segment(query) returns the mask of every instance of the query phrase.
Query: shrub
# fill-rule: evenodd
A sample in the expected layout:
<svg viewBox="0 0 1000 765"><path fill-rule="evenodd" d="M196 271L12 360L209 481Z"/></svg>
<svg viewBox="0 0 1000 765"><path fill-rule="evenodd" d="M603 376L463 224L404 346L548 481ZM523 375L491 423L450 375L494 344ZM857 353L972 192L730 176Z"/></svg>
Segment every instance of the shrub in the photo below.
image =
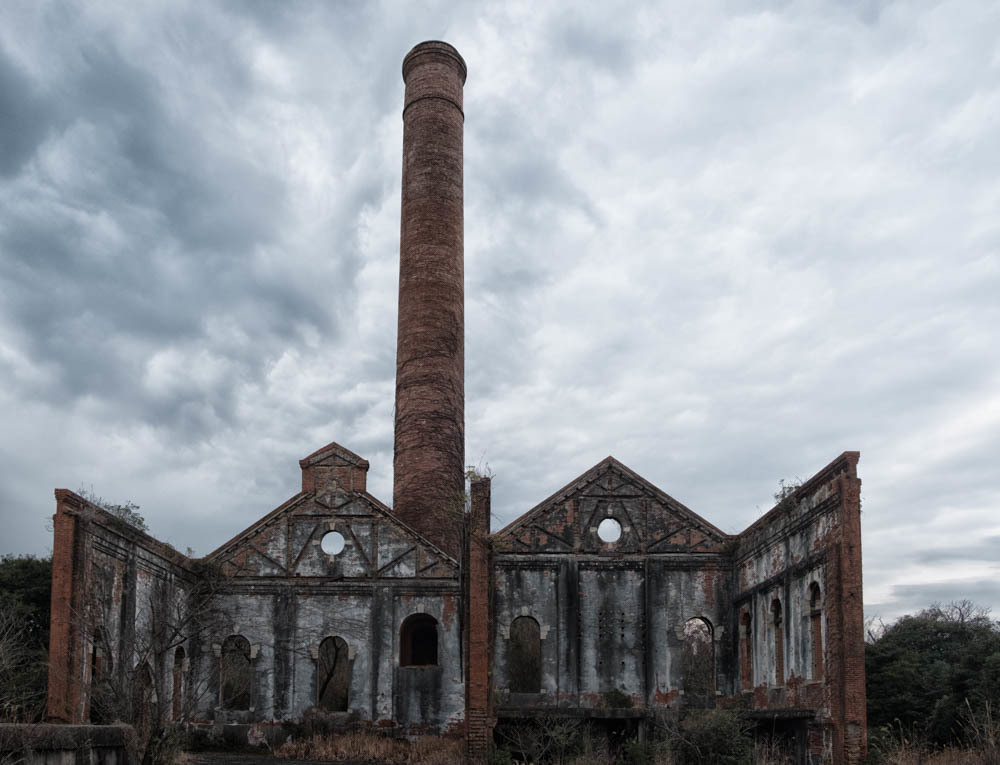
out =
<svg viewBox="0 0 1000 765"><path fill-rule="evenodd" d="M674 760L679 765L743 765L752 762L753 748L750 726L744 715L736 711L720 709L705 710L690 710L667 734Z"/></svg>

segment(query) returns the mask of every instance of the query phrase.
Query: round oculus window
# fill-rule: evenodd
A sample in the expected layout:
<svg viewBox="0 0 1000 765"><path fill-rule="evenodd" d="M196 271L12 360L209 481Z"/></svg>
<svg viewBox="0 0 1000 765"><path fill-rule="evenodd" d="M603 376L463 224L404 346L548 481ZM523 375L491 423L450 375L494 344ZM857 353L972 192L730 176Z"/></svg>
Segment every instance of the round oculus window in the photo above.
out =
<svg viewBox="0 0 1000 765"><path fill-rule="evenodd" d="M600 522L597 528L598 535L603 542L608 543L615 543L621 538L622 528L618 521L612 518L606 518Z"/></svg>
<svg viewBox="0 0 1000 765"><path fill-rule="evenodd" d="M343 535L336 531L330 531L321 538L321 547L324 553L333 556L342 552L345 546L345 539Z"/></svg>

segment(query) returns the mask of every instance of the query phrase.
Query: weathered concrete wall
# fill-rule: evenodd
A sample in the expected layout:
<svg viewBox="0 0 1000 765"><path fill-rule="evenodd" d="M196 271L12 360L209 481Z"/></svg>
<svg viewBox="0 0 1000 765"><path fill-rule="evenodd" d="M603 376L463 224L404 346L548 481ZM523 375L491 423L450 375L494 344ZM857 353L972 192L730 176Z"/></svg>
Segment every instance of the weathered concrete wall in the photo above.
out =
<svg viewBox="0 0 1000 765"><path fill-rule="evenodd" d="M201 719L238 723L301 718L306 711L318 705L318 650L323 638L337 636L348 642L351 661L348 711L344 718L396 726L445 730L462 722L464 709L460 625L457 617L458 591L453 587L376 584L364 587L332 582L310 588L305 584L287 587L257 580L251 583L230 586L220 600L222 608L233 617L229 627L219 632L214 644L203 655L203 674L214 678L197 716ZM253 687L250 710L227 710L221 705L219 675L221 641L229 634L242 635L252 644ZM435 618L439 624L438 665L434 667L399 667L399 626L408 615L422 612ZM427 679L423 686L417 678Z"/></svg>
<svg viewBox="0 0 1000 765"><path fill-rule="evenodd" d="M129 765L131 761L128 748L128 741L133 732L126 726L118 725L97 726L85 725L18 725L0 724L0 762L20 763L24 765Z"/></svg>
<svg viewBox="0 0 1000 765"><path fill-rule="evenodd" d="M699 653L718 704L747 704L760 718L777 718L801 744L802 756L857 763L865 749L859 486L856 473L857 453L846 452L741 535L727 536L610 457L494 536L494 684L502 701L500 716L555 707L595 716L621 716L624 712L608 709L628 698L632 715L713 702L702 684L690 692L697 669L685 627L692 619L711 628L711 654ZM510 693L513 675L512 625L520 617L531 617L539 624L541 662L540 693ZM620 537L605 542L598 531L604 519L617 521Z"/></svg>
<svg viewBox="0 0 1000 765"><path fill-rule="evenodd" d="M320 643L327 637L341 637L348 645L350 660L348 708L342 719L417 730L444 731L464 724L465 694L462 645L461 588L458 563L393 517L389 510L363 490L367 462L333 443L302 461L304 490L208 557L221 566L226 578L217 603L228 620L208 647L203 645L201 675L213 678L198 717L226 722L296 719L318 704L318 660ZM250 710L226 710L220 702L221 642L229 635L243 635L252 646L253 689ZM400 666L400 628L407 616L418 613L430 615L438 624L438 665L417 667ZM323 552L323 538L328 534L339 534L344 547L337 553Z"/></svg>
<svg viewBox="0 0 1000 765"><path fill-rule="evenodd" d="M847 452L815 475L739 536L736 558L737 580L733 627L740 630L740 662L748 664L744 672L746 696L756 711L800 718L807 727L812 755L833 757L836 762L859 762L866 745L860 528L860 483L856 471L859 453ZM776 604L780 604L780 620L775 618Z"/></svg>
<svg viewBox="0 0 1000 765"><path fill-rule="evenodd" d="M716 687L722 691L734 686L732 663L720 648L728 620L731 576L726 535L610 457L493 537L496 549L494 567L495 589L494 681L501 694L510 689L510 627L518 616L530 616L540 624L542 664L541 693L536 698L508 697L507 708L521 705L575 707L596 712L622 702L615 692L626 694L634 711L678 704L684 684L684 625L691 618L701 618L713 627ZM601 522L609 518L617 522L622 536L614 542L604 542L597 533Z"/></svg>

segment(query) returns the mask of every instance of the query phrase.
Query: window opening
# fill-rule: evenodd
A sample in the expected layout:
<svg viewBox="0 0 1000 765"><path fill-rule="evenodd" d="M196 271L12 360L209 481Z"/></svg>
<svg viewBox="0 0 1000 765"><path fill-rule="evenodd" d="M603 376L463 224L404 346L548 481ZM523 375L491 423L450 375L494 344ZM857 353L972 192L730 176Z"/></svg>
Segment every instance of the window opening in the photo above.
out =
<svg viewBox="0 0 1000 765"><path fill-rule="evenodd" d="M508 646L509 684L510 691L516 693L539 693L541 688L541 645L540 626L534 618L527 616L519 616L511 624L509 634L510 638Z"/></svg>
<svg viewBox="0 0 1000 765"><path fill-rule="evenodd" d="M329 711L347 711L351 676L351 663L348 644L340 636L326 637L320 644L318 662L318 706Z"/></svg>
<svg viewBox="0 0 1000 765"><path fill-rule="evenodd" d="M774 640L774 653L775 685L784 685L784 665L783 632L782 606L779 599L773 599L771 608L773 618Z"/></svg>
<svg viewBox="0 0 1000 765"><path fill-rule="evenodd" d="M744 611L741 618L741 682L743 690L748 690L752 688L753 684L753 648L751 626L751 617L749 612Z"/></svg>
<svg viewBox="0 0 1000 765"><path fill-rule="evenodd" d="M620 538L622 533L622 528L619 521L609 517L602 520L598 526L597 532L600 539L604 542L609 544L617 542Z"/></svg>
<svg viewBox="0 0 1000 765"><path fill-rule="evenodd" d="M684 626L684 645L682 657L683 689L686 696L700 698L714 696L715 686L715 673L713 629L707 619L696 617L688 620Z"/></svg>
<svg viewBox="0 0 1000 765"><path fill-rule="evenodd" d="M249 641L241 635L232 635L227 637L222 646L222 670L221 705L224 709L237 710L246 710L250 709L253 676L251 662Z"/></svg>
<svg viewBox="0 0 1000 765"><path fill-rule="evenodd" d="M328 555L334 556L342 552L345 546L345 539L343 535L336 531L328 531L321 539L321 549Z"/></svg>
<svg viewBox="0 0 1000 765"><path fill-rule="evenodd" d="M404 621L401 629L400 644L400 666L429 666L438 664L438 645L437 622L433 617L427 614L413 614Z"/></svg>
<svg viewBox="0 0 1000 765"><path fill-rule="evenodd" d="M810 586L810 622L811 644L811 679L820 680L823 676L822 614L821 590L817 582L813 582Z"/></svg>

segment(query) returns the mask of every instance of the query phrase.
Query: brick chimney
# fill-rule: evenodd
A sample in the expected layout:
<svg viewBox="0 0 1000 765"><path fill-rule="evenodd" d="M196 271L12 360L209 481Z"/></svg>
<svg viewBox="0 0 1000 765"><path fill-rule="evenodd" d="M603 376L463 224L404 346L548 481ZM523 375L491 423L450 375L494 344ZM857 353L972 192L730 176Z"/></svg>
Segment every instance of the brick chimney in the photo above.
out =
<svg viewBox="0 0 1000 765"><path fill-rule="evenodd" d="M393 504L396 515L452 555L458 556L464 492L464 335L463 88L466 77L466 64L455 48L444 42L431 41L418 44L404 58L402 71L405 84L401 216L400 266L396 377Z"/></svg>

